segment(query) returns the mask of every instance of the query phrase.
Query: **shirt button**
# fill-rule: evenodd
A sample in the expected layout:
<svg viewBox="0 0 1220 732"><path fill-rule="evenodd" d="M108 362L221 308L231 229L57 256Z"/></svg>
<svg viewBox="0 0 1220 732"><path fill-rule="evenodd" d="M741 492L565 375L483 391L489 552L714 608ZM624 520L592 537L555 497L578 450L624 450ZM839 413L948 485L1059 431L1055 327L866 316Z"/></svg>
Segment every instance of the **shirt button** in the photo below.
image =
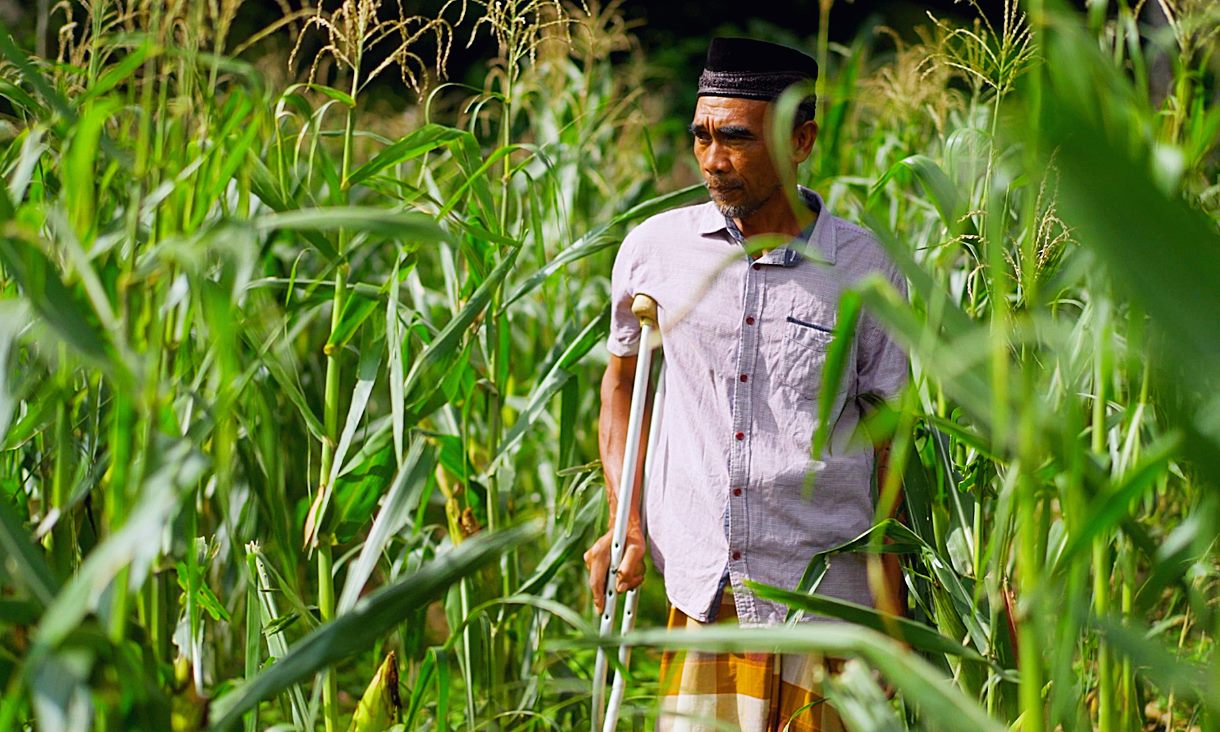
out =
<svg viewBox="0 0 1220 732"><path fill-rule="evenodd" d="M747 316L745 320L746 324L749 325L753 325L756 319L752 316Z"/></svg>
<svg viewBox="0 0 1220 732"><path fill-rule="evenodd" d="M748 380L748 375L746 374L741 374L739 378L741 382L747 382Z"/></svg>
<svg viewBox="0 0 1220 732"><path fill-rule="evenodd" d="M744 436L744 432L737 432L735 435L735 439L739 441L743 440L745 435Z"/></svg>
<svg viewBox="0 0 1220 732"><path fill-rule="evenodd" d="M741 496L742 494L742 490L739 486L738 488L734 488L732 492L734 496Z"/></svg>
<svg viewBox="0 0 1220 732"><path fill-rule="evenodd" d="M739 551L734 551L732 554L732 559L735 561L739 561L741 558L741 552Z"/></svg>
<svg viewBox="0 0 1220 732"><path fill-rule="evenodd" d="M761 269L761 265L757 263L753 263L755 264L752 264L752 269L756 271L760 270Z"/></svg>

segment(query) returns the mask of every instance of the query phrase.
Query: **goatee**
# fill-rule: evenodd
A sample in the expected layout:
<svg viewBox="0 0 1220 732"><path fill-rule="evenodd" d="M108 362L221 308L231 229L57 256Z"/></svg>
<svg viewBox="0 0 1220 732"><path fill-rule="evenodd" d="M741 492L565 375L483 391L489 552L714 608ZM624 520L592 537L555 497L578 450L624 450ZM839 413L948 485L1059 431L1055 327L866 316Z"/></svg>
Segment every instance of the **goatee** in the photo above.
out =
<svg viewBox="0 0 1220 732"><path fill-rule="evenodd" d="M762 204L758 202L747 202L733 205L722 203L713 198L713 202L722 215L728 218L735 219L740 219L748 217L756 212L760 209Z"/></svg>
<svg viewBox="0 0 1220 732"><path fill-rule="evenodd" d="M779 185L767 196L744 200L738 203L730 204L723 201L717 194L717 188L727 188L731 190L740 190L745 187L740 185L734 186L717 185L704 182L708 188L710 196L717 209L726 217L739 220L750 216L758 212L776 192L780 190Z"/></svg>
<svg viewBox="0 0 1220 732"><path fill-rule="evenodd" d="M748 199L736 204L727 204L721 199L720 190L724 189L736 191L745 188L740 184L727 184L717 181L703 182L711 198L711 203L716 205L716 209L729 218L744 218L759 210L763 203Z"/></svg>

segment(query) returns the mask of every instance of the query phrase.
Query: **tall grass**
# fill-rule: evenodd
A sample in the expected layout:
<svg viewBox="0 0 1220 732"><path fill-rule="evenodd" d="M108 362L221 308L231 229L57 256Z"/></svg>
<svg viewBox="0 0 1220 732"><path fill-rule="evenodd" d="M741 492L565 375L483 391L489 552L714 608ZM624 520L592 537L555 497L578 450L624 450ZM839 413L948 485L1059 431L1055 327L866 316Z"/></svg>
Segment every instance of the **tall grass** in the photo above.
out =
<svg viewBox="0 0 1220 732"><path fill-rule="evenodd" d="M0 151L0 487L0 685L0 729L384 729L568 729L587 724L593 638L580 554L603 519L594 429L610 254L630 223L700 197L662 120L671 113L640 53L612 67L609 53L633 49L617 4L450 3L437 18L390 17L373 0L350 0L295 18L293 70L302 82L272 89L254 64L226 53L236 3L100 3L71 9L59 60L34 57L0 32L0 93L11 111ZM813 558L798 593L760 587L798 609L849 618L859 625L777 628L764 637L732 629L691 639L644 629L631 642L646 646L773 644L858 658L826 686L853 729L1178 729L1217 723L1215 489L1220 466L1214 283L1220 276L1215 9L1206 3L1165 3L1166 26L1140 25L1140 8L1094 2L1085 16L1036 2L966 27L930 20L915 44L868 31L848 48L823 42L822 136L806 177L839 213L869 223L911 281L909 301L871 281L843 302L881 320L913 352L912 388L870 427L894 438L892 469L879 489L882 506L904 488L908 525L883 521L856 541ZM904 621L808 594L839 552L904 553L913 609ZM442 83L451 44L486 32L498 46L483 90ZM392 70L425 101L393 126L369 114L368 81ZM654 715L656 656L637 652L627 724L642 726ZM660 582L652 579L645 603L659 626ZM896 693L890 701L865 666L877 669ZM361 60L375 45L384 67ZM325 56L303 58L312 38Z"/></svg>

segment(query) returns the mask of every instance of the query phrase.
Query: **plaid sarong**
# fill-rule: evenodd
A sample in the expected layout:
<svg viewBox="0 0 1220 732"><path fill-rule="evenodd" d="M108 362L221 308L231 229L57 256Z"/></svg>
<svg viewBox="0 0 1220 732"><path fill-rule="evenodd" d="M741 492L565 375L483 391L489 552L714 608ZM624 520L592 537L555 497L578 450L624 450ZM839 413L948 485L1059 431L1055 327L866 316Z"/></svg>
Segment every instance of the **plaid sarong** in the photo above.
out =
<svg viewBox="0 0 1220 732"><path fill-rule="evenodd" d="M670 650L663 653L660 670L661 705L656 728L657 732L702 732L706 730L740 730L744 732L843 732L844 727L836 711L826 704L820 693L822 674L836 672L842 662L815 654L721 653ZM708 627L671 606L668 623L670 629ZM725 591L716 623L737 622L736 608L731 593Z"/></svg>

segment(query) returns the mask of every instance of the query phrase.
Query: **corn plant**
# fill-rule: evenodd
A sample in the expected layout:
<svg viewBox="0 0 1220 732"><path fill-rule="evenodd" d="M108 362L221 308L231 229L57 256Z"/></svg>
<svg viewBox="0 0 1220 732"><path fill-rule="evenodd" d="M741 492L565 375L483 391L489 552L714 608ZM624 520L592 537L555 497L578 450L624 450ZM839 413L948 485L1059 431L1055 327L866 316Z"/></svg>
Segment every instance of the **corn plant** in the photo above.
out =
<svg viewBox="0 0 1220 732"><path fill-rule="evenodd" d="M247 39L229 39L239 3L95 3L58 5L60 53L39 58L0 31L0 94L8 108L0 153L0 671L0 729L571 729L586 726L595 642L586 588L580 554L604 523L595 430L610 256L628 226L650 214L700 199L673 135L687 113L647 90L658 83L616 3L447 3L431 18L369 0L321 3ZM1216 9L1205 2L1158 2L1164 26L1141 25L1143 7L1095 2L1082 14L1036 0L962 27L933 17L912 42L866 30L848 47L819 40L821 137L802 181L824 192L834 212L869 224L910 280L909 300L874 281L845 297L827 379L837 378L856 314L876 316L912 353L912 387L869 426L893 441L892 468L877 489L880 518L903 488L907 516L812 558L798 588L755 587L793 609L852 621L684 636L663 632L661 582L648 579L624 726L654 719L658 647L811 649L852 659L825 689L852 729L1204 729L1216 721L1216 476L1220 470L1213 286L1220 273ZM900 619L811 594L840 553L904 555L911 615ZM497 42L483 89L444 82L453 45L486 33ZM393 74L421 103L393 125L370 112L371 81ZM278 88L251 58L267 39L291 31L289 57L272 59L297 81ZM823 31L835 14L830 1L819 3Z"/></svg>

